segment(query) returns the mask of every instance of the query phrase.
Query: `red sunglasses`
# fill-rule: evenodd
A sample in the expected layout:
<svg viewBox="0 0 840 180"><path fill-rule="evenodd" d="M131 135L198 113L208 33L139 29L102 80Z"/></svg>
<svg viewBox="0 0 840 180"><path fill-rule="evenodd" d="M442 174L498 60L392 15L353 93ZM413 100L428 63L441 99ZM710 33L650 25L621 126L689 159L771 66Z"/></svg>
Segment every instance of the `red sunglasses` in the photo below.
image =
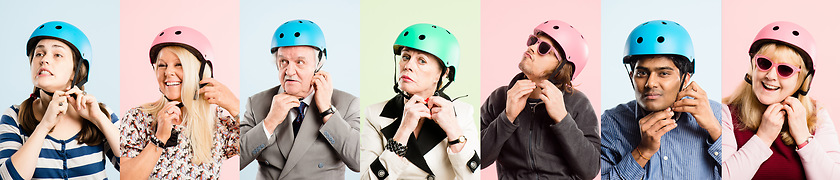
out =
<svg viewBox="0 0 840 180"><path fill-rule="evenodd" d="M545 55L554 50L553 46L548 42L540 40L537 36L533 35L529 35L528 41L526 43L527 46L530 46L539 43L538 48L538 53L541 55ZM556 51L554 54L557 59L561 60L560 56Z"/></svg>
<svg viewBox="0 0 840 180"><path fill-rule="evenodd" d="M769 71L771 68L776 67L778 75L783 78L788 78L792 76L798 72L802 70L801 69L790 64L784 63L776 63L772 61L768 57L760 55L756 55L754 59L755 59L754 62L756 66L759 70L764 71Z"/></svg>

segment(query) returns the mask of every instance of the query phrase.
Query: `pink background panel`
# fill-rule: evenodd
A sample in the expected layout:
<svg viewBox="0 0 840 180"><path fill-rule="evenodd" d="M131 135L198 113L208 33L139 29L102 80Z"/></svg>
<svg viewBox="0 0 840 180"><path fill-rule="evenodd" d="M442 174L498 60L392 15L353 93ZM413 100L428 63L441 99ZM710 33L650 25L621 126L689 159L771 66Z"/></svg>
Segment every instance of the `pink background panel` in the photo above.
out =
<svg viewBox="0 0 840 180"><path fill-rule="evenodd" d="M187 26L197 30L208 37L215 52L216 58L213 62L215 78L227 86L235 95L239 95L239 1L210 1L188 0L178 1L148 0L146 1L124 1L120 4L121 8L120 15L120 83L121 95L120 111L122 116L126 110L139 105L157 100L161 95L157 85L152 67L149 62L149 51L152 41L157 34L164 29L173 26ZM239 158L236 156L224 162L221 174L221 179L239 179L238 162Z"/></svg>
<svg viewBox="0 0 840 180"><path fill-rule="evenodd" d="M578 89L586 94L598 114L601 112L600 85L600 1L540 1L529 0L525 1L482 1L481 6L481 99L483 104L489 94L498 87L508 85L513 76L520 72L518 65L526 48L525 42L536 26L548 20L560 20L570 24L580 31L585 38L589 46L589 60L582 72L573 83ZM481 179L497 179L495 165L481 170Z"/></svg>
<svg viewBox="0 0 840 180"><path fill-rule="evenodd" d="M816 72L809 95L828 108L829 114L838 115L837 109L840 105L840 97L837 93L838 84L836 79L840 74L836 69L840 66L840 55L835 51L840 48L840 37L837 33L840 29L840 25L828 17L840 17L836 7L840 7L840 3L833 1L805 1L753 0L748 1L724 1L722 7L723 18L722 23L722 78L722 90L723 98L731 95L736 87L744 82L743 77L750 67L750 62L748 51L752 41L760 29L771 22L780 21L790 21L803 27L813 35L817 44L817 54L814 60ZM834 118L835 126L840 126L839 118Z"/></svg>

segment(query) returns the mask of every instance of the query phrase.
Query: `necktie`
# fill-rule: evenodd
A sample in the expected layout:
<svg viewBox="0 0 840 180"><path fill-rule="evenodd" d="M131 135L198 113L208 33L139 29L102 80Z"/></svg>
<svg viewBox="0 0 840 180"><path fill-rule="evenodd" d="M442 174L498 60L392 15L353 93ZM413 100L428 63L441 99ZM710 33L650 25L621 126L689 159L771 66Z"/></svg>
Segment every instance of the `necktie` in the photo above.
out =
<svg viewBox="0 0 840 180"><path fill-rule="evenodd" d="M299 107L295 108L297 111L297 115L293 123L294 136L296 137L300 128L301 124L304 119L305 111L307 105L303 102L301 101Z"/></svg>

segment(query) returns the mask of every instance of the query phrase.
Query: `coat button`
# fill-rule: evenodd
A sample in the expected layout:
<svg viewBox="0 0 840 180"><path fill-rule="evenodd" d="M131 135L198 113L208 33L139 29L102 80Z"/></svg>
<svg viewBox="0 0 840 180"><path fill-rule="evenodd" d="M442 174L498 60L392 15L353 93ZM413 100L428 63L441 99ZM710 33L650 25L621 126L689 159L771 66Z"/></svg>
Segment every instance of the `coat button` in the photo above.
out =
<svg viewBox="0 0 840 180"><path fill-rule="evenodd" d="M469 164L470 168L475 169L477 165L478 164L474 161L471 161Z"/></svg>
<svg viewBox="0 0 840 180"><path fill-rule="evenodd" d="M318 168L323 168L324 164L323 163L319 163L318 166Z"/></svg>
<svg viewBox="0 0 840 180"><path fill-rule="evenodd" d="M434 180L435 179L434 175L429 175L425 178L428 180Z"/></svg>
<svg viewBox="0 0 840 180"><path fill-rule="evenodd" d="M377 176L381 178L382 177L384 177L386 172L384 170L380 170L377 172Z"/></svg>

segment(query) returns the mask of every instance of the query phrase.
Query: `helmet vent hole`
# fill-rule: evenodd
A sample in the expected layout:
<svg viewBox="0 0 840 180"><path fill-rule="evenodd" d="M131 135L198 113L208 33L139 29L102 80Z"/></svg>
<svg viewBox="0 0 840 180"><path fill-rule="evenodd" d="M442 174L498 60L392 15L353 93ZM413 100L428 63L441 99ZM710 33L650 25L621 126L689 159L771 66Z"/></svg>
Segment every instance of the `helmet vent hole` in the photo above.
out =
<svg viewBox="0 0 840 180"><path fill-rule="evenodd" d="M794 31L791 33L795 36L798 36L799 34L799 32L798 31Z"/></svg>
<svg viewBox="0 0 840 180"><path fill-rule="evenodd" d="M643 42L643 38L642 37L638 37L636 41L638 43L642 43Z"/></svg>
<svg viewBox="0 0 840 180"><path fill-rule="evenodd" d="M301 36L300 35L300 33L299 32L295 32L294 36L297 37Z"/></svg>
<svg viewBox="0 0 840 180"><path fill-rule="evenodd" d="M284 37L284 33L281 33L279 36L279 38L283 38Z"/></svg>
<svg viewBox="0 0 840 180"><path fill-rule="evenodd" d="M580 39L584 39L584 36L583 35L579 36L582 38Z"/></svg>
<svg viewBox="0 0 840 180"><path fill-rule="evenodd" d="M550 21L545 21L544 24L546 24Z"/></svg>
<svg viewBox="0 0 840 180"><path fill-rule="evenodd" d="M570 27L570 28L574 28L571 24Z"/></svg>
<svg viewBox="0 0 840 180"><path fill-rule="evenodd" d="M164 32L162 32L158 35L161 36L165 35L164 34Z"/></svg>
<svg viewBox="0 0 840 180"><path fill-rule="evenodd" d="M664 21L660 22L664 25L666 25L668 24Z"/></svg>
<svg viewBox="0 0 840 180"><path fill-rule="evenodd" d="M420 35L419 38L419 40L423 40L427 37L424 35Z"/></svg>
<svg viewBox="0 0 840 180"><path fill-rule="evenodd" d="M55 29L62 29L62 26L56 26Z"/></svg>
<svg viewBox="0 0 840 180"><path fill-rule="evenodd" d="M302 21L297 21L300 23L302 23Z"/></svg>
<svg viewBox="0 0 840 180"><path fill-rule="evenodd" d="M650 22L646 22L641 25L646 25Z"/></svg>
<svg viewBox="0 0 840 180"><path fill-rule="evenodd" d="M660 36L657 38L657 40L659 43L663 43L665 39L664 37Z"/></svg>
<svg viewBox="0 0 840 180"><path fill-rule="evenodd" d="M42 25L38 28L41 29L45 26L43 25Z"/></svg>
<svg viewBox="0 0 840 180"><path fill-rule="evenodd" d="M409 32L407 30L403 35L403 36L407 36Z"/></svg>
<svg viewBox="0 0 840 180"><path fill-rule="evenodd" d="M434 25L431 26L434 28L436 28L436 26Z"/></svg>
<svg viewBox="0 0 840 180"><path fill-rule="evenodd" d="M445 31L449 34L452 34L447 30Z"/></svg>
<svg viewBox="0 0 840 180"><path fill-rule="evenodd" d="M772 29L775 31L779 29L779 26L774 26Z"/></svg>
<svg viewBox="0 0 840 180"><path fill-rule="evenodd" d="M553 26L553 29L559 29L559 26Z"/></svg>
<svg viewBox="0 0 840 180"><path fill-rule="evenodd" d="M175 35L179 35L183 32L180 31L175 31Z"/></svg>

